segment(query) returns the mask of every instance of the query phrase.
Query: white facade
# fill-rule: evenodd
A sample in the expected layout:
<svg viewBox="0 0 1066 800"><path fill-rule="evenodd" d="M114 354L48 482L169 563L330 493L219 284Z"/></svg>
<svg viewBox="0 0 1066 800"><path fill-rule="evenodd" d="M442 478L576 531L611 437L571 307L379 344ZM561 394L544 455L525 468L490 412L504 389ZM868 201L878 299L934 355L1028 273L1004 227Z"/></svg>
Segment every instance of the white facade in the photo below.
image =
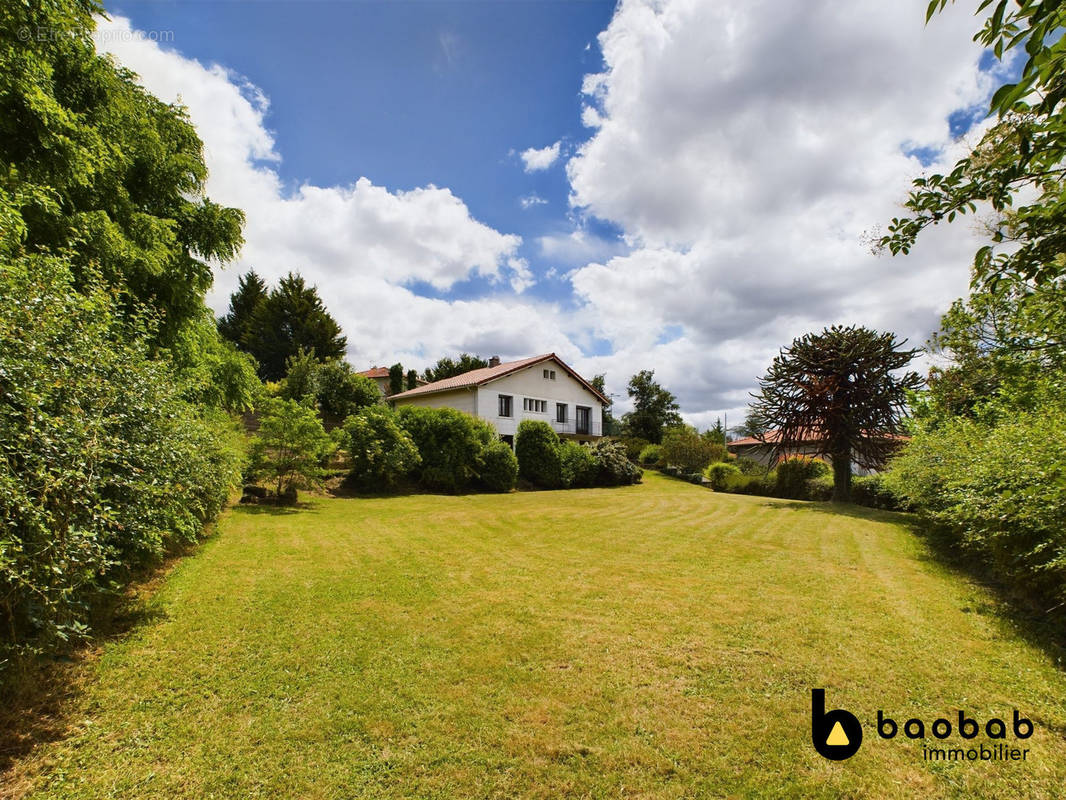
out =
<svg viewBox="0 0 1066 800"><path fill-rule="evenodd" d="M477 388L477 401L475 415L490 422L501 436L513 436L521 419L530 419L548 422L559 434L581 436L602 436L602 401L553 361L544 361L493 381ZM511 417L500 416L500 395L511 397ZM587 419L582 419L586 424L578 424L578 408L587 409ZM536 401L540 405L526 404L526 400ZM549 371L549 378L544 377L544 371ZM565 416L561 422L561 411Z"/></svg>
<svg viewBox="0 0 1066 800"><path fill-rule="evenodd" d="M502 437L513 437L523 418L548 422L559 435L581 438L591 438L603 435L603 402L555 359L547 359L487 381L479 385L396 398L395 404L454 408L489 422Z"/></svg>

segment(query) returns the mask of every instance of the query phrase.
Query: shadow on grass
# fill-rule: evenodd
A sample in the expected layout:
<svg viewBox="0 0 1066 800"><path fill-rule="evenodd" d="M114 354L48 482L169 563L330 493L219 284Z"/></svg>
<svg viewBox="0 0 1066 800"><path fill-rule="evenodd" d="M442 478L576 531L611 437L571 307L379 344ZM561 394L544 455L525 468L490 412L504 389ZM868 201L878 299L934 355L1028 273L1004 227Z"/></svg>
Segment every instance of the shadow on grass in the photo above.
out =
<svg viewBox="0 0 1066 800"><path fill-rule="evenodd" d="M199 541L179 544L171 549L158 564L138 570L125 577L125 589L121 594L104 596L94 601L90 614L91 638L69 652L12 665L7 684L0 696L0 797L7 797L8 779L14 766L38 747L65 738L71 731L71 717L86 687L93 679L92 665L96 662L104 645L124 639L140 628L166 618L166 611L155 600L158 590L174 566L183 559L194 554L216 534L212 527Z"/></svg>
<svg viewBox="0 0 1066 800"><path fill-rule="evenodd" d="M241 504L232 507L231 512L239 514L256 515L279 516L308 513L317 513L312 502L303 501L292 505L279 505L271 503Z"/></svg>
<svg viewBox="0 0 1066 800"><path fill-rule="evenodd" d="M784 507L880 522L891 522L904 525L925 545L917 559L943 569L963 581L983 588L992 602L980 601L959 608L964 613L974 613L991 617L1006 632L1015 635L1044 652L1059 669L1066 671L1066 607L1049 608L1049 603L1028 593L1016 585L1003 581L992 566L960 548L957 541L950 532L926 522L914 514L888 511L849 504L793 501L773 504L777 508Z"/></svg>

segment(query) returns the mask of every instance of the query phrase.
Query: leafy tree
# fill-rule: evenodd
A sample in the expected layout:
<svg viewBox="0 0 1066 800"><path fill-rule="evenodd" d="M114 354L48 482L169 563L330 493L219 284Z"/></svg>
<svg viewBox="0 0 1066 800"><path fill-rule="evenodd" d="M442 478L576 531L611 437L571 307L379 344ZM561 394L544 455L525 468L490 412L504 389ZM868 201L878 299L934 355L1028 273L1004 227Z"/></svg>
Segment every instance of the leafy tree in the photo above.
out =
<svg viewBox="0 0 1066 800"><path fill-rule="evenodd" d="M382 404L363 408L344 422L344 442L350 456L352 468L349 476L351 481L365 488L380 490L390 489L419 466L422 459L411 437L402 426L394 411Z"/></svg>
<svg viewBox="0 0 1066 800"><path fill-rule="evenodd" d="M319 410L322 415L336 421L341 420L363 408L375 405L380 401L380 393L375 381L357 374L346 361L334 360L320 364L313 349L301 351L287 360L287 373L282 385L280 394L284 398L296 400Z"/></svg>
<svg viewBox="0 0 1066 800"><path fill-rule="evenodd" d="M314 373L314 397L320 412L326 417L341 420L361 409L379 404L381 399L380 391L374 381L361 375L356 374L346 361L333 360L318 365Z"/></svg>
<svg viewBox="0 0 1066 800"><path fill-rule="evenodd" d="M186 399L201 405L238 413L251 410L262 387L257 376L254 361L248 354L238 351L233 343L220 337L216 329L212 312L205 307L198 318L192 318L173 335L169 348L159 355L169 356L183 387Z"/></svg>
<svg viewBox="0 0 1066 800"><path fill-rule="evenodd" d="M993 10L974 38L1001 59L1017 46L1024 46L1027 57L1019 81L1002 85L992 96L989 113L998 115L998 123L985 135L971 154L958 161L950 174L917 178L906 205L912 216L894 219L880 243L894 254L907 253L925 228L989 206L995 216L987 223L992 244L982 246L975 255L973 275L976 284L992 286L1003 277L1043 284L1063 275L1066 267L1066 120L1062 111L1066 90L1066 40L1060 35L1066 24L1066 9L1059 0L981 0L977 11ZM927 12L927 22L947 5L948 0L931 0Z"/></svg>
<svg viewBox="0 0 1066 800"><path fill-rule="evenodd" d="M403 385L404 373L402 363L396 363L389 368L389 394L398 394L403 391Z"/></svg>
<svg viewBox="0 0 1066 800"><path fill-rule="evenodd" d="M1035 409L1048 401L1046 387L1057 377L1060 382L1066 374L1066 287L1059 281L1037 285L1006 278L996 288L974 291L966 301L956 301L941 322L941 330L932 338L931 347L948 361L947 366L935 366L929 371L929 391L921 395L915 415L936 425L956 416L976 418Z"/></svg>
<svg viewBox="0 0 1066 800"><path fill-rule="evenodd" d="M711 443L725 445L726 441L726 432L722 423L721 418L717 418L715 426L703 433L703 438Z"/></svg>
<svg viewBox="0 0 1066 800"><path fill-rule="evenodd" d="M607 393L605 383L605 374L599 374L592 377L589 382L592 387L602 395L608 399L608 404L603 407L602 415L603 435L615 435L616 431L618 427L618 423L612 413L613 403L611 396Z"/></svg>
<svg viewBox="0 0 1066 800"><path fill-rule="evenodd" d="M418 387L418 379L417 372L413 369L407 370L405 381L405 390L410 390Z"/></svg>
<svg viewBox="0 0 1066 800"><path fill-rule="evenodd" d="M298 486L315 485L324 475L322 465L337 446L324 429L321 421L314 410L291 399L273 398L266 401L260 421L260 427L252 448L252 472L258 476L276 481L276 493L279 500L296 501Z"/></svg>
<svg viewBox="0 0 1066 800"><path fill-rule="evenodd" d="M281 383L280 396L284 398L299 401L309 401L313 406L317 404L317 395L316 374L319 364L313 349L307 350L301 349L286 359L285 377Z"/></svg>
<svg viewBox="0 0 1066 800"><path fill-rule="evenodd" d="M244 348L244 341L250 329L251 320L256 309L267 296L266 283L251 269L250 271L240 277L237 290L231 294L228 313L218 320L218 329L220 334L240 348Z"/></svg>
<svg viewBox="0 0 1066 800"><path fill-rule="evenodd" d="M753 411L779 434L773 446L777 456L791 454L800 446L814 446L831 460L834 476L833 500L847 502L850 498L851 462L870 468L880 468L897 447L896 435L901 433L908 394L918 389L923 381L915 371L898 376L891 374L907 366L919 350L899 350L905 342L897 341L894 333L881 333L862 327L835 326L797 339L774 360L766 376L762 378Z"/></svg>
<svg viewBox="0 0 1066 800"><path fill-rule="evenodd" d="M424 370L423 379L430 383L459 375L475 369L488 367L488 362L480 357L468 354L464 352L455 359L443 357L437 361L435 365Z"/></svg>
<svg viewBox="0 0 1066 800"><path fill-rule="evenodd" d="M661 447L660 459L668 464L679 468L688 473L700 472L713 461L725 460L725 449L723 445L700 436L695 429L689 426L679 426L671 428L665 432Z"/></svg>
<svg viewBox="0 0 1066 800"><path fill-rule="evenodd" d="M279 380L284 377L287 360L302 350L313 350L317 359L323 362L339 358L344 354L347 342L338 323L325 308L315 287L307 285L302 276L290 272L255 308L242 343L245 349L258 360L260 377L264 380Z"/></svg>
<svg viewBox="0 0 1066 800"><path fill-rule="evenodd" d="M14 196L22 242L28 252L64 253L80 289L102 282L127 294L131 307L145 307L159 313L152 333L157 342L168 343L182 326L202 314L204 296L212 281L211 261L230 262L241 248L242 211L213 204L203 193L207 175L202 145L184 109L157 100L137 83L136 76L95 52L93 15L104 11L96 0L54 0L48 3L30 2L4 3L0 9L0 148L4 190ZM25 31L50 34L25 38Z"/></svg>
<svg viewBox="0 0 1066 800"><path fill-rule="evenodd" d="M752 437L760 439L769 431L770 427L764 419L760 418L757 410L753 408L749 408L744 422L732 428L731 432L741 437Z"/></svg>
<svg viewBox="0 0 1066 800"><path fill-rule="evenodd" d="M627 393L634 402L634 410L624 415L623 422L630 436L641 438L648 442L657 444L662 442L664 429L682 425L678 404L674 395L654 381L654 370L642 370L632 377L627 387Z"/></svg>

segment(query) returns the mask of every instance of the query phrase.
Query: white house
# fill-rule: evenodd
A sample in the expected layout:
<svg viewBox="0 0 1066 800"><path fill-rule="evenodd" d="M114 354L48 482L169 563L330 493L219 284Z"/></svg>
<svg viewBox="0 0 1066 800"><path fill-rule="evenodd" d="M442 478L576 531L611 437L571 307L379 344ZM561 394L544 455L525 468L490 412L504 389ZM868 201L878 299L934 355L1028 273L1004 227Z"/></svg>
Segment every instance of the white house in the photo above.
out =
<svg viewBox="0 0 1066 800"><path fill-rule="evenodd" d="M500 363L498 356L490 359L490 366L431 383L391 396L389 400L399 406L450 407L483 419L493 425L503 440L511 444L519 422L524 419L542 420L549 423L560 436L581 439L593 439L603 435L603 409L610 401L554 354L550 353L507 363Z"/></svg>

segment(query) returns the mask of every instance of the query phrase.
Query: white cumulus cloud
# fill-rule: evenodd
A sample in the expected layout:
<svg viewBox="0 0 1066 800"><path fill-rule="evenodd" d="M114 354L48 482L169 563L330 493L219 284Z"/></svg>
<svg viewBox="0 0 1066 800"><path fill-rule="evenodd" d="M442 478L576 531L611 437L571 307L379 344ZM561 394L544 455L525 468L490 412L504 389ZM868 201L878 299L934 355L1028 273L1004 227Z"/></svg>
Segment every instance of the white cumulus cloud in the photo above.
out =
<svg viewBox="0 0 1066 800"><path fill-rule="evenodd" d="M523 162L525 171L529 173L548 169L559 159L561 152L561 141L557 141L553 144L542 148L528 148L519 154Z"/></svg>
<svg viewBox="0 0 1066 800"><path fill-rule="evenodd" d="M678 395L690 419L705 425L728 409L732 422L778 349L799 335L832 324L859 324L895 331L923 344L952 299L965 293L976 234L966 223L934 231L906 258L874 257L862 237L894 216L921 164L905 150L919 145L941 153L936 169L951 164L966 146L952 140L947 119L950 113L985 101L992 79L978 69L981 50L970 40L976 22L966 9L952 9L924 25L925 0L855 0L851 2L764 0L727 4L698 0L623 0L599 41L606 68L584 80L585 121L594 131L566 164L574 209L618 225L631 249L626 253L594 258L570 275L596 336L615 344L613 354L597 360L597 367L623 376L647 366Z"/></svg>

